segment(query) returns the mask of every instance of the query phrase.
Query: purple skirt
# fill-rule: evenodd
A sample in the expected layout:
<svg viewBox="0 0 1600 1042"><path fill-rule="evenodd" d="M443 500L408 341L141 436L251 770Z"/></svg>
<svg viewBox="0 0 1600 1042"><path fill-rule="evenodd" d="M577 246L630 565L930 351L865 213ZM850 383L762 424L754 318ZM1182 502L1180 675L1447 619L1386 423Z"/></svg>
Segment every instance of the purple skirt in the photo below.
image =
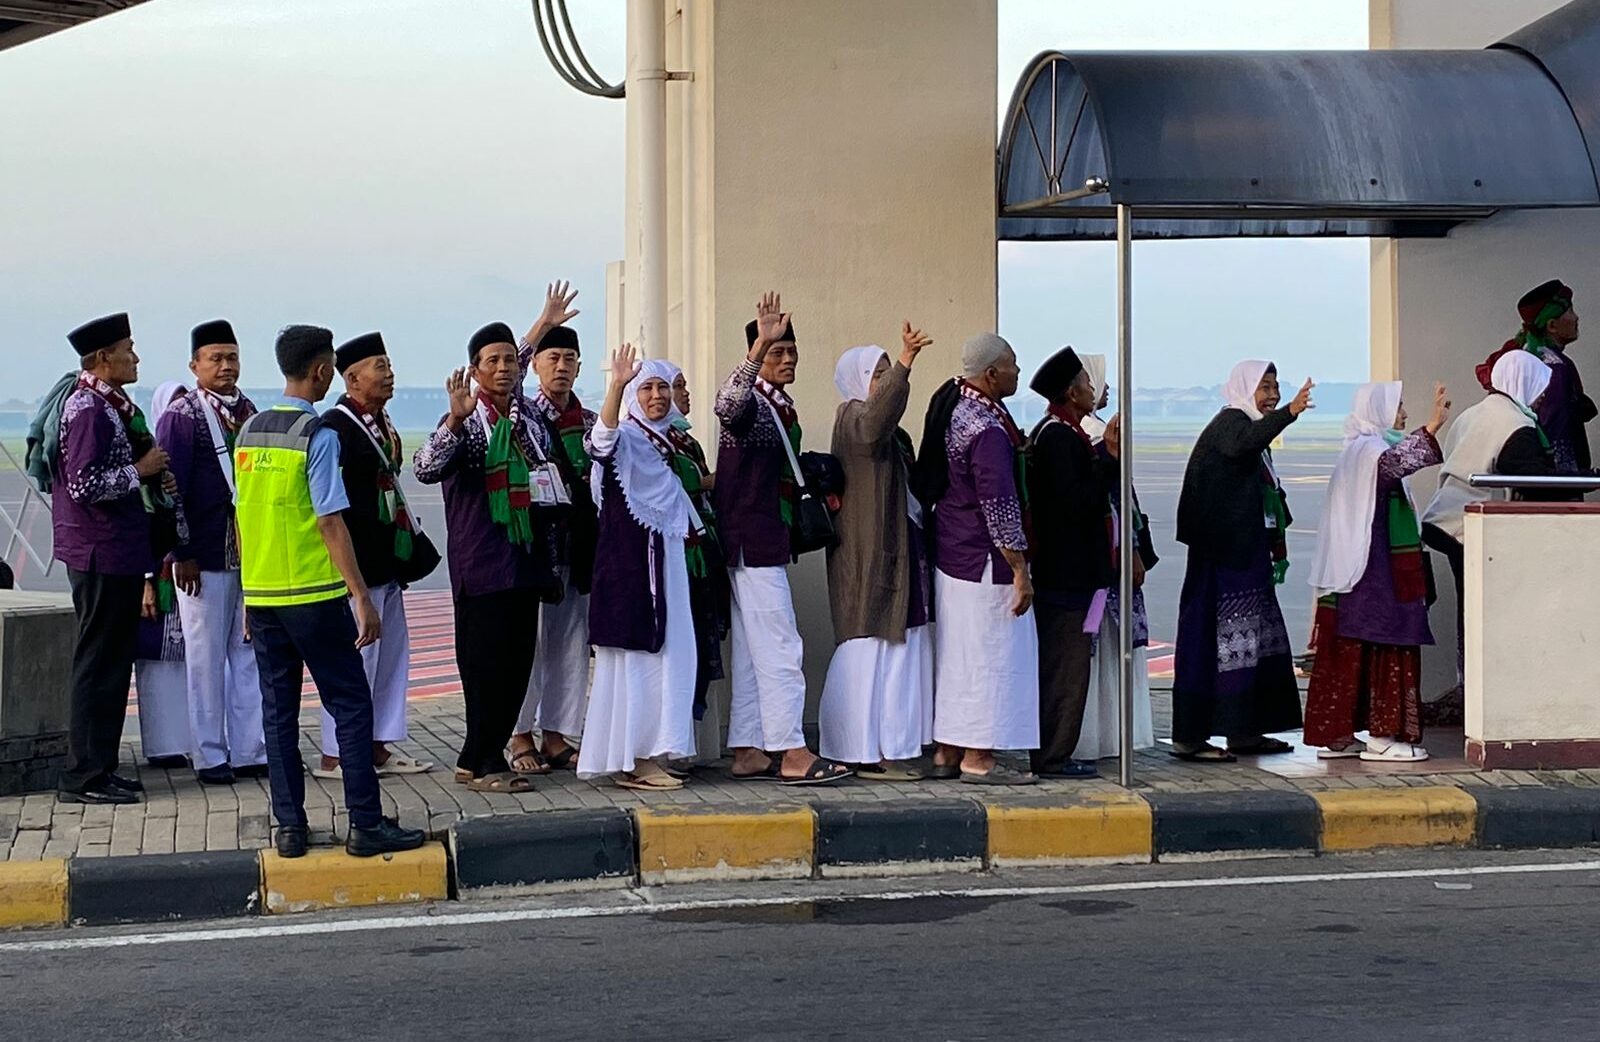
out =
<svg viewBox="0 0 1600 1042"><path fill-rule="evenodd" d="M1238 570L1208 562L1191 552L1181 593L1175 655L1172 738L1178 743L1201 743L1216 735L1244 738L1301 727L1302 713L1290 642L1272 580L1270 558L1263 552L1258 564Z"/></svg>

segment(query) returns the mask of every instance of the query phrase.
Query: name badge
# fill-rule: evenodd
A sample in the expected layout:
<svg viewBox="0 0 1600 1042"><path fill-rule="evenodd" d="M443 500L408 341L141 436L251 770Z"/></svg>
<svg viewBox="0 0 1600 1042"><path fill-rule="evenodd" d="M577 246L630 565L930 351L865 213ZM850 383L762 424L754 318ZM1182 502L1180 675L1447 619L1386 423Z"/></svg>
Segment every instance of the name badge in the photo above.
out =
<svg viewBox="0 0 1600 1042"><path fill-rule="evenodd" d="M530 470L530 494L533 503L540 506L561 506L570 505L571 501L568 491L558 469L554 464L547 462Z"/></svg>

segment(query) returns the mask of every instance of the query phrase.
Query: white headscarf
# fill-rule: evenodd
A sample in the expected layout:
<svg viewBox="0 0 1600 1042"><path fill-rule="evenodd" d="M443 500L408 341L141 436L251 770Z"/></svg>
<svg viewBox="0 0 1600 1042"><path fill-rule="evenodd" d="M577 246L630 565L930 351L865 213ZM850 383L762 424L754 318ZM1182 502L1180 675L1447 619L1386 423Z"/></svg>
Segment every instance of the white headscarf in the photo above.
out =
<svg viewBox="0 0 1600 1042"><path fill-rule="evenodd" d="M166 381L157 386L152 396L150 414L148 418L148 424L153 431L161 416L171 405L174 400L187 392L183 384L177 381Z"/></svg>
<svg viewBox="0 0 1600 1042"><path fill-rule="evenodd" d="M1334 467L1319 526L1317 547L1307 582L1322 593L1348 594L1360 580L1368 564L1377 498L1377 471L1380 458L1389 446L1387 435L1394 428L1402 397L1401 382L1365 383L1356 393L1352 410L1346 419L1344 447Z"/></svg>
<svg viewBox="0 0 1600 1042"><path fill-rule="evenodd" d="M845 401L865 401L869 395L872 377L881 358L887 358L887 352L876 344L851 348L842 354L836 365L834 380L835 386Z"/></svg>
<svg viewBox="0 0 1600 1042"><path fill-rule="evenodd" d="M1551 380L1551 368L1528 351L1517 350L1505 353L1496 362L1491 373L1491 384L1494 389L1505 394L1518 404L1528 416L1533 417L1533 405L1546 390Z"/></svg>
<svg viewBox="0 0 1600 1042"><path fill-rule="evenodd" d="M1247 360L1235 365L1224 387L1224 396L1228 407L1242 411L1254 421L1263 419L1263 414L1257 406L1255 398L1256 392L1267 371L1273 367L1273 363L1260 360Z"/></svg>
<svg viewBox="0 0 1600 1042"><path fill-rule="evenodd" d="M627 418L621 420L613 460L619 483L630 514L639 524L670 539L683 539L692 528L700 529L700 521L675 470L663 456L646 428L664 441L669 430L671 413L658 420L648 419L638 399L639 390L647 380L662 379L670 386L675 367L661 359L647 359L623 390L623 403ZM597 489L603 488L603 469L597 461L591 467L591 486Z"/></svg>
<svg viewBox="0 0 1600 1042"><path fill-rule="evenodd" d="M1107 391L1107 357L1102 354L1081 354L1079 358L1090 378L1093 390L1095 406L1093 411L1083 419L1082 428L1095 443L1102 440L1107 424L1098 414L1101 397Z"/></svg>
<svg viewBox="0 0 1600 1042"><path fill-rule="evenodd" d="M662 371L671 374L664 377L670 389L679 376L683 374L683 370L678 365L664 359L650 360L656 362ZM673 402L667 418L670 425L674 425L686 430L691 426L687 418L678 407L674 395Z"/></svg>

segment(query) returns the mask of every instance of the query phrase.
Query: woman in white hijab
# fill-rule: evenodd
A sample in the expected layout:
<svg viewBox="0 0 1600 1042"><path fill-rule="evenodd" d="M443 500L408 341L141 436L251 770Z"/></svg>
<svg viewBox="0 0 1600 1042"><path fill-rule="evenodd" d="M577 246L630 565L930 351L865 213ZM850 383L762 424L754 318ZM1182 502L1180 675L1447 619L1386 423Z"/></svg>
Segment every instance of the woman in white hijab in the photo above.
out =
<svg viewBox="0 0 1600 1042"><path fill-rule="evenodd" d="M1358 757L1383 763L1426 760L1420 714L1421 647L1434 643L1427 617L1427 587L1419 524L1404 479L1442 460L1436 435L1447 419L1449 404L1444 386L1436 387L1429 422L1408 436L1400 382L1366 384L1358 390L1345 426L1345 444L1333 471L1318 531L1318 543L1308 582L1318 594L1315 661L1305 714L1305 740L1324 758ZM1365 744L1355 737L1364 729L1370 736Z"/></svg>
<svg viewBox="0 0 1600 1042"><path fill-rule="evenodd" d="M609 388L587 443L593 463L591 481L599 507L599 531L589 619L591 641L595 646L594 674L577 768L579 778L615 774L620 787L647 790L678 789L684 784L662 766L662 761L694 757L695 750L693 708L698 657L689 590L691 555L701 526L672 462L674 452L667 437L672 409L671 370L660 360L637 362L634 348L625 344L612 358Z"/></svg>
<svg viewBox="0 0 1600 1042"><path fill-rule="evenodd" d="M1287 631L1275 591L1288 570L1286 531L1292 519L1270 455L1270 444L1311 405L1309 379L1282 409L1276 366L1256 359L1236 365L1225 386L1226 406L1199 436L1188 462L1178 508L1177 538L1189 548L1179 610L1173 698L1173 755L1200 764L1232 762L1239 753L1252 755L1286 753L1293 747L1269 735L1300 726L1301 708ZM1210 744L1211 736L1227 736L1227 751Z"/></svg>
<svg viewBox="0 0 1600 1042"><path fill-rule="evenodd" d="M820 753L826 758L857 766L857 776L868 781L912 781L923 775L901 762L914 759L932 739L933 691L933 651L929 620L930 579L922 526L922 507L910 488L913 450L910 437L898 427L909 400L911 369L919 352L932 341L905 322L898 364L891 365L887 351L875 345L848 349L836 364L835 385L842 399L836 414L830 449L844 471L845 484L836 521L839 543L828 551L829 598L836 644L819 705Z"/></svg>
<svg viewBox="0 0 1600 1042"><path fill-rule="evenodd" d="M1464 512L1470 503L1513 498L1506 491L1475 488L1469 482L1473 473L1555 476L1559 473L1549 439L1538 423L1536 410L1551 381L1551 368L1528 351L1513 351L1500 355L1491 369L1490 394L1462 412L1452 425L1442 445L1444 454L1440 486L1422 516L1422 539L1427 546L1444 556L1451 568L1457 593L1456 608L1458 686L1442 699L1423 706L1430 723L1460 723L1463 654L1462 619ZM1556 501L1583 498L1569 493L1531 490L1516 494L1517 499Z"/></svg>
<svg viewBox="0 0 1600 1042"><path fill-rule="evenodd" d="M186 668L183 635L170 563L163 564L160 573L146 582L135 669L135 683L142 753L151 766L160 769L181 769L189 766L193 744L189 723ZM188 392L179 382L169 381L158 386L153 394L148 422L152 431L169 405Z"/></svg>
<svg viewBox="0 0 1600 1042"><path fill-rule="evenodd" d="M1083 420L1082 427L1096 445L1102 441L1107 423L1098 413L1109 406L1109 387L1107 381L1107 356L1100 354L1082 354L1079 358L1090 378L1095 398L1095 409Z"/></svg>

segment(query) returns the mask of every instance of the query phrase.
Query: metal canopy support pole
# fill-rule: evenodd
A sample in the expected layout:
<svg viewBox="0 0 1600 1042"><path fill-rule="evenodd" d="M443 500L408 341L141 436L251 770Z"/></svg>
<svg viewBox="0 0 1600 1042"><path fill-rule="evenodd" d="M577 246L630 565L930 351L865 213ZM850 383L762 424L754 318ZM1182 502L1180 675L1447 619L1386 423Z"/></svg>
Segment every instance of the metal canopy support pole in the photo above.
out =
<svg viewBox="0 0 1600 1042"><path fill-rule="evenodd" d="M1118 413L1120 417L1120 488L1119 537L1120 555L1118 616L1120 680L1119 693L1119 782L1124 787L1132 787L1133 771L1134 624L1133 554L1137 552L1134 521L1133 472L1134 443L1132 418L1133 386L1131 282L1132 274L1132 213L1126 204L1117 204L1117 263Z"/></svg>
<svg viewBox="0 0 1600 1042"><path fill-rule="evenodd" d="M631 292L637 292L639 325L628 333L643 357L667 358L666 328L667 324L667 198L665 12L662 0L628 0L628 20L626 98L631 133L635 136L634 167L628 175L637 179L633 199L639 208L637 269L625 272Z"/></svg>

